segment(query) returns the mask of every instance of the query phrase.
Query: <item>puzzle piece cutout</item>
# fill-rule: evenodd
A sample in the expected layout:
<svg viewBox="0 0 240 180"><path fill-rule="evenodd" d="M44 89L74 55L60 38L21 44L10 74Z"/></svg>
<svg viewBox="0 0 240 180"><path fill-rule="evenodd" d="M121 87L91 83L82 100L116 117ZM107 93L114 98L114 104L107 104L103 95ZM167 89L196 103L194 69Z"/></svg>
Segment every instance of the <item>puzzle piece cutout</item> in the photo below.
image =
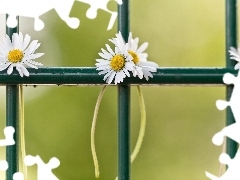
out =
<svg viewBox="0 0 240 180"><path fill-rule="evenodd" d="M108 30L112 29L114 23L117 17L118 13L116 12L110 11L107 7L107 3L108 5L109 0L77 0L77 1L85 3L90 5L91 7L87 10L86 15L89 19L94 19L96 18L98 9L104 10L105 11L111 14L111 16L107 29ZM115 0L120 6L123 3L122 0Z"/></svg>
<svg viewBox="0 0 240 180"><path fill-rule="evenodd" d="M217 133L213 136L212 141L215 145L219 146L223 144L225 136L231 139L240 144L239 129L240 131L240 113L239 109L240 101L240 72L239 70L236 78L233 74L229 73L224 74L223 78L223 82L228 85L234 84L232 85L234 85L232 93L230 98L228 102L223 100L218 100L216 101L216 105L219 110L223 110L227 108L228 106L231 108L233 115L235 119L235 123L223 128L220 132ZM225 153L222 153L219 158L219 161L223 164L229 165L228 166L228 168L224 174L220 177L215 176L210 173L206 172L206 176L212 180L236 180L240 179L240 173L239 169L240 165L240 149L238 149L237 153L233 159L229 158L231 157Z"/></svg>
<svg viewBox="0 0 240 180"><path fill-rule="evenodd" d="M5 139L0 139L0 146L7 146L14 145L15 143L14 139L13 138L13 137L15 130L12 126L8 126L4 128L4 131Z"/></svg>
<svg viewBox="0 0 240 180"><path fill-rule="evenodd" d="M38 168L37 169L38 173L37 174L38 180L60 180L52 173L52 169L53 169L57 168L60 164L60 161L55 157L51 158L48 163L45 164L39 156L33 156L29 155L24 158L24 162L27 166L31 166L35 164L37 164Z"/></svg>
<svg viewBox="0 0 240 180"><path fill-rule="evenodd" d="M239 169L240 165L240 150L238 150L234 158L232 159L231 160L230 156L225 153L222 153L219 158L219 161L223 164L229 165L228 166L228 168L224 174L220 177L215 176L210 173L206 172L206 175L209 179L214 180L239 180L240 178L240 173Z"/></svg>
<svg viewBox="0 0 240 180"><path fill-rule="evenodd" d="M216 105L219 110L223 110L228 106L232 107L231 108L236 121L240 121L240 113L239 109L240 95L240 72L239 70L237 77L229 73L224 74L223 78L223 82L228 85L233 84L234 86L231 97L229 101L229 102L222 100L218 100L216 103Z"/></svg>
<svg viewBox="0 0 240 180"><path fill-rule="evenodd" d="M13 179L14 180L24 180L24 175L20 172L16 172L15 174L14 172Z"/></svg>
<svg viewBox="0 0 240 180"><path fill-rule="evenodd" d="M219 146L222 145L223 141L224 141L224 137L228 137L237 142L240 143L240 137L238 134L238 133L240 129L240 113L239 109L240 101L240 72L239 70L237 77L229 73L224 74L223 78L223 82L228 85L233 84L234 86L229 102L222 100L218 100L216 101L216 105L219 110L223 110L226 109L227 106L230 106L232 110L233 114L234 117L236 122L226 127L225 127L219 132L215 134L212 140L214 144Z"/></svg>
<svg viewBox="0 0 240 180"><path fill-rule="evenodd" d="M0 170L2 171L6 171L8 168L8 162L5 160L1 160L0 163Z"/></svg>
<svg viewBox="0 0 240 180"><path fill-rule="evenodd" d="M37 164L38 168L37 169L38 173L37 178L38 176L38 180L60 180L52 173L52 169L53 169L57 168L60 164L60 161L55 157L51 158L48 163L44 163L40 157L41 156L33 156L29 155L24 158L24 162L27 166L31 166L35 164ZM4 128L4 131L5 139L1 139L0 142L0 146L10 146L15 144L13 137L15 130L12 126L8 126ZM6 171L8 168L8 162L5 160L0 160L0 170L2 171ZM17 172L13 174L13 180L24 180L24 176L21 172Z"/></svg>
<svg viewBox="0 0 240 180"><path fill-rule="evenodd" d="M54 9L62 20L65 21L68 26L74 29L78 28L80 24L80 19L73 17L69 17L72 8L75 0L0 0L0 13L9 15L7 19L7 26L14 29L18 24L17 20L17 16L29 17L34 18L34 30L38 31L42 30L45 26L43 21L40 18L40 16L53 9ZM109 0L77 0L77 1L85 3L91 6L88 10L86 14L88 18L94 19L97 15L97 9L101 9L111 14L110 23L109 21L108 30L112 28L117 16L117 12L110 11L107 7ZM115 0L118 4L122 4L122 0Z"/></svg>
<svg viewBox="0 0 240 180"><path fill-rule="evenodd" d="M45 13L53 9L55 9L61 19L66 22L68 26L72 28L76 28L79 26L80 22L77 18L72 17L74 18L69 17L70 12L72 8L74 1L75 0L22 0L0 0L0 13L6 14L10 14L9 15L7 19L7 26L11 28L12 28L16 27L18 23L16 17L17 16L31 17L34 18L34 29L38 31L44 28L44 24L42 20L39 17Z"/></svg>
<svg viewBox="0 0 240 180"><path fill-rule="evenodd" d="M212 141L215 145L219 146L223 144L224 140L224 137L228 137L233 140L239 143L240 143L240 138L239 134L240 126L240 122L239 122L234 123L224 128L219 132L214 135L212 139Z"/></svg>
<svg viewBox="0 0 240 180"><path fill-rule="evenodd" d="M40 180L60 180L52 173L52 169L56 168L60 165L60 161L56 158L55 157L51 158L49 162L46 165L39 156L33 156L29 155L24 158L24 162L27 166L31 166L35 164L37 164L38 167L37 172L38 170L37 179ZM13 180L24 180L24 176L23 173L19 172L17 172L13 174ZM0 162L0 170L5 171L8 169L8 162L4 160L3 160L1 161Z"/></svg>

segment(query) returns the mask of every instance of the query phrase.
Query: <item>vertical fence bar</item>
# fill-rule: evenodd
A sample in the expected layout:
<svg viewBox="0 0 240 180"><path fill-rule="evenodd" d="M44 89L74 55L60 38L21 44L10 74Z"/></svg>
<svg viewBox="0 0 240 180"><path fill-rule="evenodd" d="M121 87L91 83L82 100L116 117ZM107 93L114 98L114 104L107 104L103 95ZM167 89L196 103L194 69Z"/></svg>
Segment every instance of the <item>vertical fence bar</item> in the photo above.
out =
<svg viewBox="0 0 240 180"><path fill-rule="evenodd" d="M230 48L231 47L237 47L237 0L226 0L226 64L227 68L234 68L235 63L232 59L231 61L228 51ZM227 152L230 156L232 159L235 155L237 150L237 143L232 140L228 138L227 139L227 144L226 149L227 147ZM226 124L227 126L235 122L231 109L228 106L227 111L226 118ZM230 99L233 88L233 86L228 86L226 89L226 99L228 100Z"/></svg>
<svg viewBox="0 0 240 180"><path fill-rule="evenodd" d="M119 180L129 180L130 178L130 124L130 86L128 85L119 85L118 88L118 172ZM123 4L122 5L118 5L118 29L122 34L125 41L127 41L129 32L129 0L123 0Z"/></svg>
<svg viewBox="0 0 240 180"><path fill-rule="evenodd" d="M13 174L18 171L18 124L18 117L19 95L19 89L18 85L7 85L6 88L6 126L10 126L14 127L15 131L14 135L15 145L9 146L6 147L6 159L8 163L9 166L7 171L6 174L6 180L12 180L13 178ZM14 28L10 28L6 27L6 33L11 39L13 33L18 32L18 27ZM6 19L8 17L7 15Z"/></svg>

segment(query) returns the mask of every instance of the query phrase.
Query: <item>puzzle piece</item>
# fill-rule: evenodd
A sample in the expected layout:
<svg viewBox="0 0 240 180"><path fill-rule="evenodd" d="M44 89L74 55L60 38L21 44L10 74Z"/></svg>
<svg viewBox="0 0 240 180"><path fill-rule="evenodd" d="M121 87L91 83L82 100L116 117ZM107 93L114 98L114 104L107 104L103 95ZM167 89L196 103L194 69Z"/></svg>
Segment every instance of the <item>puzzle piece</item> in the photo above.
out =
<svg viewBox="0 0 240 180"><path fill-rule="evenodd" d="M220 177L215 176L210 173L206 172L206 175L209 179L214 180L239 180L240 178L240 173L239 169L240 165L240 150L238 150L234 158L232 159L231 160L230 156L225 153L222 153L219 158L219 161L223 164L229 165L228 166L228 168L224 174Z"/></svg>
<svg viewBox="0 0 240 180"><path fill-rule="evenodd" d="M14 180L24 180L24 175L20 172L16 172L15 174L14 172L13 179Z"/></svg>
<svg viewBox="0 0 240 180"><path fill-rule="evenodd" d="M68 26L75 29L80 25L80 19L73 17L69 17L72 8L75 0L0 0L0 13L9 15L7 19L7 26L14 29L18 24L16 17L18 16L29 17L34 18L34 29L38 31L43 29L45 25L43 21L39 17L49 11L55 9L60 18L65 21ZM111 14L110 21L107 30L111 29L117 17L117 12L110 11L107 7L109 0L77 0L77 1L85 3L91 6L88 10L86 14L88 18L92 19L96 18L98 9L101 9ZM122 0L115 0L118 4L122 4Z"/></svg>
<svg viewBox="0 0 240 180"><path fill-rule="evenodd" d="M56 168L60 165L60 161L56 158L55 157L51 158L47 164L45 164L39 156L33 156L29 155L24 158L24 162L27 166L31 166L35 164L37 164L38 168L38 175L37 173L38 180L60 180L51 172L53 171L51 170Z"/></svg>
<svg viewBox="0 0 240 180"><path fill-rule="evenodd" d="M80 23L79 19L69 17L70 12L72 8L74 1L75 0L0 0L0 13L6 14L10 14L9 15L7 19L7 26L11 28L12 28L16 27L18 23L17 22L16 16L19 16L30 17L34 18L34 29L38 31L43 29L44 28L44 24L42 20L39 17L50 10L55 9L61 19L66 22L68 26L72 28L76 28L78 27Z"/></svg>
<svg viewBox="0 0 240 180"><path fill-rule="evenodd" d="M111 14L111 16L107 29L108 30L112 29L114 23L117 17L118 13L116 12L110 11L107 7L107 3L108 5L109 0L77 0L77 1L85 3L90 5L91 7L87 10L86 15L89 19L94 19L96 18L98 9L104 10L105 11ZM120 5L122 4L122 0L114 0Z"/></svg>
<svg viewBox="0 0 240 180"><path fill-rule="evenodd" d="M240 113L239 109L240 101L240 72L239 70L237 77L229 73L224 74L223 78L223 82L228 85L233 84L234 86L231 97L229 101L229 102L222 100L217 100L216 105L219 110L223 110L226 109L227 106L230 106L232 110L236 122L222 129L221 131L214 135L214 136L212 140L214 144L219 146L220 145L223 143L225 135L227 137L228 137L237 142L240 143L240 136L238 136L238 134L240 127Z"/></svg>
<svg viewBox="0 0 240 180"><path fill-rule="evenodd" d="M239 70L237 77L229 73L224 74L223 78L223 82L228 85L233 84L234 86L231 97L229 101L229 102L222 100L218 100L216 103L216 105L219 110L223 110L228 106L230 106L232 110L233 114L235 118L235 121L240 121L240 113L239 109L240 99L240 72Z"/></svg>
<svg viewBox="0 0 240 180"><path fill-rule="evenodd" d="M0 146L7 146L14 145L15 143L14 138L13 140L13 135L15 131L15 130L12 126L8 126L4 128L4 131L5 139L1 139L0 142Z"/></svg>
<svg viewBox="0 0 240 180"><path fill-rule="evenodd" d="M215 145L219 146L222 145L225 136L228 137L233 140L239 143L240 143L240 135L239 137L240 124L239 122L237 123L238 122L234 123L224 128L219 132L214 135L212 141Z"/></svg>
<svg viewBox="0 0 240 180"><path fill-rule="evenodd" d="M1 160L0 163L0 170L2 171L6 171L8 168L8 162L5 160Z"/></svg>

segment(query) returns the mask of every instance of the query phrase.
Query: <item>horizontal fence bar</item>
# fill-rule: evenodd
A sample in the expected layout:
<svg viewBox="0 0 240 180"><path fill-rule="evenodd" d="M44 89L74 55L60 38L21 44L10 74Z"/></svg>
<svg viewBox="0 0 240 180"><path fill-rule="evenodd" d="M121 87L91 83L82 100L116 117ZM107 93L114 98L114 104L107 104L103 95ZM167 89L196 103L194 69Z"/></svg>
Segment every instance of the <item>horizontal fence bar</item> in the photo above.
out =
<svg viewBox="0 0 240 180"><path fill-rule="evenodd" d="M53 67L49 68L29 69L30 77L20 77L16 69L11 75L7 75L6 71L0 72L0 84L4 85L9 84L27 84L32 85L36 84L39 85L43 84L44 85L51 84L62 85L66 84L69 85L82 84L86 85L91 84L97 85L106 84L103 80L103 75L98 75L98 71L94 68L80 68ZM154 84L180 84L223 84L222 78L224 74L228 72L237 75L237 71L236 71L231 68L227 69L228 68L158 68L157 72L153 73L153 78L150 78L149 81L135 77L129 77L125 78L123 84Z"/></svg>

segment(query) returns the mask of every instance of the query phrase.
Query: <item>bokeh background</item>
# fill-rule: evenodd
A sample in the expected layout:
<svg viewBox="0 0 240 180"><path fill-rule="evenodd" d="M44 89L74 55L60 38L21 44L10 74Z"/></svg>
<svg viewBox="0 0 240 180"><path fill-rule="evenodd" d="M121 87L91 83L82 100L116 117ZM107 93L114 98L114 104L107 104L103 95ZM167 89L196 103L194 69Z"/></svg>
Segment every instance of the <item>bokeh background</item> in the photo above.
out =
<svg viewBox="0 0 240 180"><path fill-rule="evenodd" d="M132 165L131 175L133 180L157 180L161 179L176 180L205 180L205 170L217 175L220 167L218 158L223 149L212 144L211 140L213 135L223 128L225 123L225 112L217 110L215 106L216 99L225 99L225 87L195 86L143 86L143 90L147 112L147 122L146 133L140 153ZM199 1L183 0L153 0L149 1L131 0L131 20L130 27L134 37L140 37L140 43L149 42L149 47L147 51L149 55L149 59L158 63L160 67L225 67L225 0L203 0ZM102 87L98 86L28 86L24 88L25 102L25 117L26 153L32 155L40 155L46 164L53 155L60 160L61 165L53 171L60 180L94 180L94 169L90 147L90 132L94 108L98 94ZM95 58L99 58L98 53L117 32L117 22L112 30L106 31L110 16L107 12L99 10L97 18L93 20L88 19L85 14L90 5L76 1L71 12L71 17L78 17L81 21L81 25L75 30L68 27L65 22L60 19L54 9L39 17L45 22L45 28L38 32L33 30L33 18L20 18L20 31L31 35L33 39L37 39L42 43L37 52L45 52L44 56L37 60L47 67L95 67ZM100 109L96 132L96 148L100 166L100 180L114 180L117 174L117 90L116 86L110 86L104 95ZM140 114L136 87L131 87L131 143L132 149L136 142L139 130ZM5 87L1 87L0 106L0 129L5 128ZM28 168L28 180L37 180L36 166ZM0 14L0 34L3 38L5 31L5 16ZM110 10L116 10L116 2L110 1L108 5ZM0 147L0 158L5 159L5 147ZM5 172L0 172L2 180L5 176ZM0 138L4 138L3 133L0 133Z"/></svg>

